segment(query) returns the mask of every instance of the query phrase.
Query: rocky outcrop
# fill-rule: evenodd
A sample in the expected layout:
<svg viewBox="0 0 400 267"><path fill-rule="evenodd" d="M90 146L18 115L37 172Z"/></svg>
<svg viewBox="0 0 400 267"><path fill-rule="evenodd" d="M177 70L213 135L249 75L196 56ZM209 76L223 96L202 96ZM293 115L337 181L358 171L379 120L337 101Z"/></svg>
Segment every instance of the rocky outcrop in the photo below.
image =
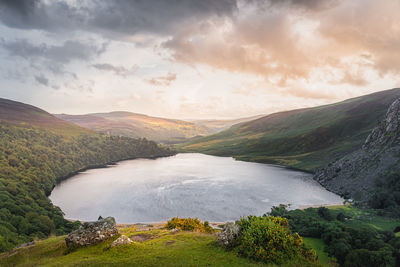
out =
<svg viewBox="0 0 400 267"><path fill-rule="evenodd" d="M118 231L116 227L116 223L114 217L106 217L108 218L101 219L97 221L91 222L86 222L78 229L70 233L65 239L67 247L70 248L86 246L96 244L106 240L118 234Z"/></svg>
<svg viewBox="0 0 400 267"><path fill-rule="evenodd" d="M112 247L124 245L133 243L133 241L131 239L124 235L121 235L120 237L113 242L110 246Z"/></svg>
<svg viewBox="0 0 400 267"><path fill-rule="evenodd" d="M226 223L222 231L218 234L217 243L222 246L229 247L233 247L240 233L240 227L238 224L230 222Z"/></svg>
<svg viewBox="0 0 400 267"><path fill-rule="evenodd" d="M361 148L330 164L325 168L317 172L314 177L319 183L329 190L346 197L355 199L362 202L368 200L375 187L379 183L385 182L385 178L389 172L400 171L400 98L392 103L387 112L385 117L369 135Z"/></svg>
<svg viewBox="0 0 400 267"><path fill-rule="evenodd" d="M386 115L385 119L373 130L366 140L363 146L363 149L366 150L379 148L383 146L389 145L394 142L399 138L400 122L400 99L397 99L389 108Z"/></svg>

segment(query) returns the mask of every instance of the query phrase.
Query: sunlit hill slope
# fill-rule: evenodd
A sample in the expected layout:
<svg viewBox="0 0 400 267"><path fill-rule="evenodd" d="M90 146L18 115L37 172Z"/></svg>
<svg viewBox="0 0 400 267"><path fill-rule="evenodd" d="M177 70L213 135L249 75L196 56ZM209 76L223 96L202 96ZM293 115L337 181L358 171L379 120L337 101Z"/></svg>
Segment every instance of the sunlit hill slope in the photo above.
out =
<svg viewBox="0 0 400 267"><path fill-rule="evenodd" d="M276 113L254 120L235 125L225 131L209 136L192 140L178 146L179 150L187 152L200 152L208 154L224 156L233 156L239 159L244 160L280 164L305 170L313 171L324 166L333 160L360 147L367 136L385 114L390 104L400 96L400 89L397 88L346 100L335 104Z"/></svg>

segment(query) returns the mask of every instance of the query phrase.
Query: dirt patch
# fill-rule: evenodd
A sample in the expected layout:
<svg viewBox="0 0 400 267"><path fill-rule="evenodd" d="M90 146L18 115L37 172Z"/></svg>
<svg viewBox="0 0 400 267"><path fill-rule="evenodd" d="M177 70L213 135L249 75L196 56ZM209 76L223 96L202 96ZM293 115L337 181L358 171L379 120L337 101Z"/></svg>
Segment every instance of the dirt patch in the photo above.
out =
<svg viewBox="0 0 400 267"><path fill-rule="evenodd" d="M147 234L136 234L138 235L134 235L130 236L131 239L135 241L142 242L143 242L150 239L156 238L156 236L154 236Z"/></svg>
<svg viewBox="0 0 400 267"><path fill-rule="evenodd" d="M173 244L176 242L173 240L168 241L166 242L166 246L168 246Z"/></svg>

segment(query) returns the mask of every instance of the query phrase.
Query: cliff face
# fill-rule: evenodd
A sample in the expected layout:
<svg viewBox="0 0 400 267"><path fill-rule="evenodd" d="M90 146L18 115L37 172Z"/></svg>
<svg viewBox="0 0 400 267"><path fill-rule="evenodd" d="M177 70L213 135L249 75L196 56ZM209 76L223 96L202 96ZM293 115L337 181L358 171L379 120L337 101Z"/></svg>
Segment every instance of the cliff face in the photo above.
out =
<svg viewBox="0 0 400 267"><path fill-rule="evenodd" d="M373 130L367 138L362 148L349 154L333 163L331 163L325 168L317 172L313 178L329 190L341 195L361 201L367 201L376 188L377 184L384 184L388 174L395 172L400 173L400 98L391 104L384 119Z"/></svg>

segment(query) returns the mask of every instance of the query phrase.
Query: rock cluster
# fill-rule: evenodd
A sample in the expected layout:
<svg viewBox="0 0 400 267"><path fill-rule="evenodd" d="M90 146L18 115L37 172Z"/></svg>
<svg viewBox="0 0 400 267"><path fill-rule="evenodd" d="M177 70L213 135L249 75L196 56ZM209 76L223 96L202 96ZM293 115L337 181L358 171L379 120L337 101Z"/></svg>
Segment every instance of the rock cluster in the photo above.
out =
<svg viewBox="0 0 400 267"><path fill-rule="evenodd" d="M234 245L240 233L240 227L239 225L235 223L230 222L226 224L225 225L222 231L218 234L217 243L222 246L231 247Z"/></svg>
<svg viewBox="0 0 400 267"><path fill-rule="evenodd" d="M78 229L72 232L65 238L66 244L68 248L75 247L79 247L86 246L99 243L112 237L118 234L118 231L116 227L116 223L114 217L106 217L108 218L101 219L97 221L91 222L86 222Z"/></svg>
<svg viewBox="0 0 400 267"><path fill-rule="evenodd" d="M112 243L111 246L112 247L123 245L130 244L134 242L131 239L124 235L122 235Z"/></svg>

